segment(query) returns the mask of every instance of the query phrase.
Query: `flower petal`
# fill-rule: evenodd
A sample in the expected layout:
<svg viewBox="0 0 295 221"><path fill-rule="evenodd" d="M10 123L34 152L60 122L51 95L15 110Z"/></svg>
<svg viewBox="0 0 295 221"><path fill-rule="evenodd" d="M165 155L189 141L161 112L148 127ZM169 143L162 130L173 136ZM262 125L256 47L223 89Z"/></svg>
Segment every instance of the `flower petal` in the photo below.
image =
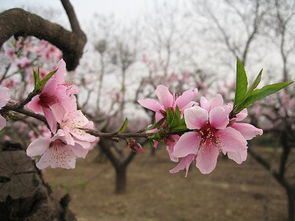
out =
<svg viewBox="0 0 295 221"><path fill-rule="evenodd" d="M195 107L188 108L184 110L184 117L186 125L189 129L199 129L207 123L208 119L208 112L204 109L198 106L193 106Z"/></svg>
<svg viewBox="0 0 295 221"><path fill-rule="evenodd" d="M36 96L32 98L32 100L25 106L29 109L35 113L43 113L42 106L38 103L40 102L39 95L36 95Z"/></svg>
<svg viewBox="0 0 295 221"><path fill-rule="evenodd" d="M184 170L185 168L186 172L185 177L187 177L188 171L191 164L195 157L195 155L191 154L181 159L179 163L178 163L176 167L175 167L168 172L172 173L176 173L180 171L180 170Z"/></svg>
<svg viewBox="0 0 295 221"><path fill-rule="evenodd" d="M52 132L55 133L57 129L57 121L56 121L54 116L50 109L48 108L42 108L46 119L49 126Z"/></svg>
<svg viewBox="0 0 295 221"><path fill-rule="evenodd" d="M255 126L252 125L247 123L235 123L230 126L235 129L241 133L244 137L246 140L250 140L256 136L258 135L262 135L263 134L263 130L255 127Z"/></svg>
<svg viewBox="0 0 295 221"><path fill-rule="evenodd" d="M6 105L10 98L10 96L8 92L9 90L8 88L0 86L0 108L1 108Z"/></svg>
<svg viewBox="0 0 295 221"><path fill-rule="evenodd" d="M60 105L62 104L56 103L49 106L49 107L55 119L58 123L61 123L62 119L63 119L66 112L64 108Z"/></svg>
<svg viewBox="0 0 295 221"><path fill-rule="evenodd" d="M74 153L75 153L76 157L81 158L85 158L88 152L88 150L84 148L79 144L77 144L71 148Z"/></svg>
<svg viewBox="0 0 295 221"><path fill-rule="evenodd" d="M199 169L202 174L208 174L212 172L215 168L217 163L217 159L219 154L219 150L217 146L213 145L208 145L204 146L201 146L198 152L196 159L196 165Z"/></svg>
<svg viewBox="0 0 295 221"><path fill-rule="evenodd" d="M243 151L235 152L228 152L227 154L229 159L234 160L236 163L240 164L246 160L247 158L247 150L241 150Z"/></svg>
<svg viewBox="0 0 295 221"><path fill-rule="evenodd" d="M43 169L49 166L52 168L61 168L70 169L75 168L76 158L77 158L75 154L72 150L70 145L65 145L59 144L61 145L55 145L48 149L42 156L39 161L36 165L39 169Z"/></svg>
<svg viewBox="0 0 295 221"><path fill-rule="evenodd" d="M218 106L222 106L224 102L222 96L219 94L218 93L215 97L210 100L210 108L213 109L213 108Z"/></svg>
<svg viewBox="0 0 295 221"><path fill-rule="evenodd" d="M35 140L27 147L26 154L31 157L42 155L49 147L51 140L47 138L39 138Z"/></svg>
<svg viewBox="0 0 295 221"><path fill-rule="evenodd" d="M187 104L188 104L192 101L196 99L196 94L197 96L198 90L196 89L192 90L189 90L185 91L182 95L177 98L175 102L176 106L178 106L181 111Z"/></svg>
<svg viewBox="0 0 295 221"><path fill-rule="evenodd" d="M234 152L245 151L243 150L247 149L247 142L243 136L242 137L241 133L234 129L230 127L227 128L222 130L217 131L216 134L216 135L219 139L221 145L221 149L224 154L228 152Z"/></svg>
<svg viewBox="0 0 295 221"><path fill-rule="evenodd" d="M157 91L155 91L158 98L160 102L160 104L162 104L165 108L172 107L174 102L174 97L170 92L168 88L168 87L161 85L159 85L156 90Z"/></svg>
<svg viewBox="0 0 295 221"><path fill-rule="evenodd" d="M210 125L217 129L222 129L226 128L226 127L229 123L229 116L223 107L219 106L218 107L214 107L214 108L210 110L209 115L209 117Z"/></svg>
<svg viewBox="0 0 295 221"><path fill-rule="evenodd" d="M236 115L236 121L241 121L245 119L248 115L248 113L247 109L244 109Z"/></svg>
<svg viewBox="0 0 295 221"><path fill-rule="evenodd" d="M57 84L63 84L65 81L66 68L66 64L64 60L62 58L58 63L58 67L56 72L53 77L56 80Z"/></svg>
<svg viewBox="0 0 295 221"><path fill-rule="evenodd" d="M183 134L176 143L174 147L174 151L173 151L172 155L177 158L184 157L190 154L197 154L198 149L200 144L201 138L199 134L195 132L188 132L184 134Z"/></svg>
<svg viewBox="0 0 295 221"><path fill-rule="evenodd" d="M139 102L138 103L142 106L146 108L155 112L159 111L161 109L161 105L158 103L159 102L153 99L141 99L137 101Z"/></svg>

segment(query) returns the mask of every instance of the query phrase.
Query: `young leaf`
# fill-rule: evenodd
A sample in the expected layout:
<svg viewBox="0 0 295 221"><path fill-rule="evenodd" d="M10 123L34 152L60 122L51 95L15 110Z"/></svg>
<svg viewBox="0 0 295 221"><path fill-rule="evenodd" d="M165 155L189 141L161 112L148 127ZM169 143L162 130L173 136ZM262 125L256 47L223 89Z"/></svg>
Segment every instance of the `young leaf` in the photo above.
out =
<svg viewBox="0 0 295 221"><path fill-rule="evenodd" d="M165 118L162 118L162 119L152 125L145 129L145 131L147 131L157 128L159 128L165 120Z"/></svg>
<svg viewBox="0 0 295 221"><path fill-rule="evenodd" d="M122 133L123 132L127 129L128 125L128 119L126 118L120 128L117 132L118 133Z"/></svg>
<svg viewBox="0 0 295 221"><path fill-rule="evenodd" d="M236 76L236 87L235 96L234 105L238 105L242 102L245 97L247 91L248 83L246 73L244 67L244 66L240 60L238 59L237 58Z"/></svg>
<svg viewBox="0 0 295 221"><path fill-rule="evenodd" d="M239 105L235 111L235 113L237 113L243 109L248 107L253 104L253 103L279 91L280 90L288 86L294 82L280 82L282 83L278 83L265 86L259 89L255 90Z"/></svg>
<svg viewBox="0 0 295 221"><path fill-rule="evenodd" d="M252 84L247 92L247 96L248 95L255 89L256 89L256 88L259 84L260 83L263 69L261 69L261 70L254 81L253 84Z"/></svg>
<svg viewBox="0 0 295 221"><path fill-rule="evenodd" d="M57 69L47 74L43 79L39 81L37 88L41 90L42 90L47 82L57 71Z"/></svg>
<svg viewBox="0 0 295 221"><path fill-rule="evenodd" d="M167 121L169 125L172 125L175 117L175 115L174 111L170 108L168 108L166 112L167 114Z"/></svg>
<svg viewBox="0 0 295 221"><path fill-rule="evenodd" d="M37 72L34 70L33 69L34 83L34 88L36 88L40 80L39 69Z"/></svg>

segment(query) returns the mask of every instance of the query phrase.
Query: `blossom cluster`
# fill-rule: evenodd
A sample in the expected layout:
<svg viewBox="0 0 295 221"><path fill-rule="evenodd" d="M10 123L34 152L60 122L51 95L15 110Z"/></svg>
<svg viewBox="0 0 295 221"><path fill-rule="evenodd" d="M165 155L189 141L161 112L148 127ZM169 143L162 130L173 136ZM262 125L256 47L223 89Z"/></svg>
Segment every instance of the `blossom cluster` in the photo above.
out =
<svg viewBox="0 0 295 221"><path fill-rule="evenodd" d="M51 137L39 137L31 143L27 149L27 155L32 157L41 156L40 160L36 164L39 169L43 169L50 166L50 167L55 168L60 167L69 169L75 167L76 158L85 158L87 154L98 140L99 139L85 132L82 128L93 129L94 127L93 122L89 121L77 107L76 97L75 96L78 92L78 88L74 85L70 85L65 81L66 75L66 65L64 61L60 59L56 73L47 82L41 92L37 95L27 104L27 108L35 113L44 114L52 135Z"/></svg>
<svg viewBox="0 0 295 221"><path fill-rule="evenodd" d="M210 173L215 169L218 156L221 153L227 156L239 164L246 160L247 156L247 141L258 135L262 135L263 131L250 124L240 122L248 116L246 108L235 116L229 117L233 108L233 104L224 104L222 96L218 93L213 99L208 100L204 97L200 97L200 105L195 101L197 94L197 90L189 90L184 92L181 96L177 97L169 91L167 87L159 85L156 90L156 94L160 102L152 99L143 99L138 101L142 106L155 112L155 117L157 122L164 118L163 122L157 129L157 131L168 129L169 133L166 134L163 140L167 146L167 150L171 160L178 163L176 167L170 170L171 173L175 173L181 170L186 170L186 177L190 166L194 160L201 173L206 174ZM181 112L180 120L184 120L185 127L182 127L182 131L177 130L171 131L168 119L168 111L176 112L177 108Z"/></svg>

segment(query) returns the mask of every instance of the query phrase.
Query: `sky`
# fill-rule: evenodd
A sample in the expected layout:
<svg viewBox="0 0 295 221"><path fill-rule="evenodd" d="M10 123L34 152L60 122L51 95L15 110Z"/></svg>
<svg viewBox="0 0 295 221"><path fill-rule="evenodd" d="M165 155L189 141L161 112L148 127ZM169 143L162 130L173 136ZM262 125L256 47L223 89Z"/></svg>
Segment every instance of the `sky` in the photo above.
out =
<svg viewBox="0 0 295 221"><path fill-rule="evenodd" d="M151 10L155 4L162 4L164 3L178 5L186 5L188 1L186 0L106 0L72 0L71 3L72 3L77 14L78 18L81 23L86 23L91 20L91 19L95 13L99 14L108 15L112 14L121 19L131 19L136 17ZM6 9L16 7L26 8L29 7L36 7L42 4L42 7L56 9L62 11L63 9L60 0L8 0L0 0L0 9ZM65 16L63 12L61 16Z"/></svg>

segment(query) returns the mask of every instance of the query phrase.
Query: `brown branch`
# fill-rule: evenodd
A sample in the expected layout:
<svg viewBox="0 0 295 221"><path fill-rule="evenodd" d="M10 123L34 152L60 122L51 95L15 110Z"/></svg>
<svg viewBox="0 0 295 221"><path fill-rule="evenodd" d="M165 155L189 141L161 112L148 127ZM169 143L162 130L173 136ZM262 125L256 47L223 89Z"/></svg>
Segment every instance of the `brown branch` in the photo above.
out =
<svg viewBox="0 0 295 221"><path fill-rule="evenodd" d="M43 39L49 42L59 48L63 53L64 60L66 61L68 70L73 70L76 68L83 53L83 50L87 40L86 36L80 28L79 24L72 6L68 0L62 0L62 3L68 15L71 25L73 32L67 30L61 26L55 23L50 22L35 14L31 13L19 8L10 9L0 13L0 46L2 46L10 37L15 36L34 36L40 39Z"/></svg>

